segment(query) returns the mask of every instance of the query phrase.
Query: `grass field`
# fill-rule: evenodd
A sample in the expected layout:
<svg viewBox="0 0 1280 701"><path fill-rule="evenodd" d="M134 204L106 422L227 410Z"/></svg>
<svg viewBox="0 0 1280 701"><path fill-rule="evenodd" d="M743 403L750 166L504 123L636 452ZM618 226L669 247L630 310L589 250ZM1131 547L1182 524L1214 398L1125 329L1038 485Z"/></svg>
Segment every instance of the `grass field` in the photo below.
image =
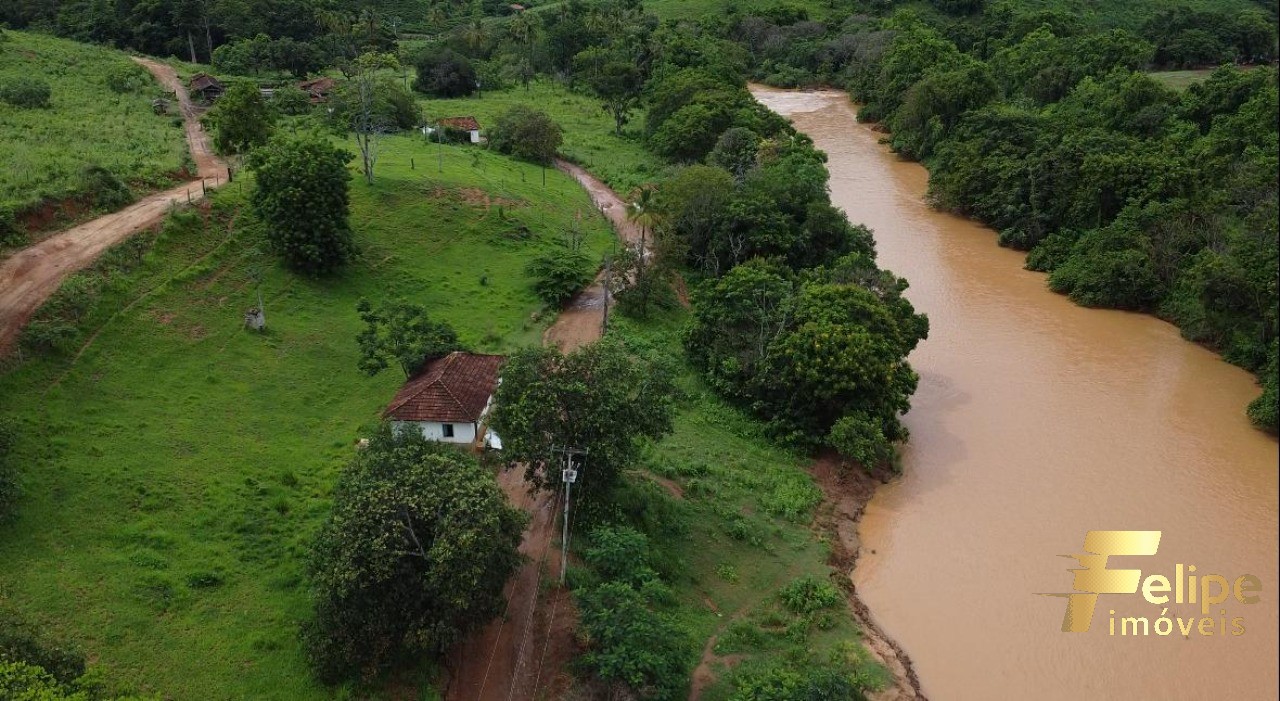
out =
<svg viewBox="0 0 1280 701"><path fill-rule="evenodd" d="M131 273L109 261L104 293L82 320L82 338L98 334L73 367L69 356L29 359L0 377L0 413L18 418L23 435L18 448L26 494L16 523L0 528L0 596L51 634L79 644L120 687L154 690L174 699L308 699L328 696L310 678L297 639L297 624L310 613L302 577L305 544L325 511L336 473L404 378L391 371L370 379L356 371L357 299L404 296L452 323L465 343L490 352L538 342L549 315L533 320L541 308L522 269L529 258L552 244L580 213L591 251L601 253L613 236L576 183L552 170L544 188L534 170L476 148L448 148L442 174L420 137L387 139L374 188L352 180L353 222L363 257L339 278L314 280L288 273L260 249L261 227L250 219L236 184L216 194L210 214L184 214L169 225ZM262 290L269 331L261 336L241 329L242 314Z"/></svg>
<svg viewBox="0 0 1280 701"><path fill-rule="evenodd" d="M643 112L637 111L621 137L614 135L613 119L604 112L598 100L571 92L552 81L540 80L532 83L528 91L519 86L496 92L490 90L469 98L421 100L427 120L455 116L475 116L483 129L492 124L494 116L516 104L524 104L547 112L564 131L563 155L586 168L624 196L635 186L662 179L669 169L664 162L646 150L638 135L643 121Z"/></svg>
<svg viewBox="0 0 1280 701"><path fill-rule="evenodd" d="M1190 85L1203 81L1213 73L1214 69L1197 69L1195 70L1160 71L1147 73L1152 78L1168 87L1179 91L1187 89Z"/></svg>
<svg viewBox="0 0 1280 701"><path fill-rule="evenodd" d="M52 87L51 105L46 108L22 109L0 102L0 206L30 209L46 199L59 200L81 194L80 175L87 165L102 165L130 185L136 193L168 185L188 157L180 118L154 115L150 100L162 94L160 87L122 52L26 32L6 31L0 45L0 82L22 77L39 77ZM138 89L119 93L107 86L107 76L121 70L135 71L141 78Z"/></svg>

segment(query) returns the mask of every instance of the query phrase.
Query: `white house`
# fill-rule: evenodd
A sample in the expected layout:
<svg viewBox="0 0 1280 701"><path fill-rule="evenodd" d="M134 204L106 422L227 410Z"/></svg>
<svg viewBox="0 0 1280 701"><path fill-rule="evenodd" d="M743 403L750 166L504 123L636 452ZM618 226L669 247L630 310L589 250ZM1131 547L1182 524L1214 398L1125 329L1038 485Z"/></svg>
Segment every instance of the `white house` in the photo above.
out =
<svg viewBox="0 0 1280 701"><path fill-rule="evenodd" d="M457 131L467 133L470 143L477 144L481 142L480 127L477 120L471 116L440 118L435 126L422 126L422 133L428 136L435 134L436 128L443 128L447 131Z"/></svg>
<svg viewBox="0 0 1280 701"><path fill-rule="evenodd" d="M499 371L506 357L456 351L443 357L430 361L421 371L402 386L384 412L397 432L414 426L429 440L461 444L478 444L478 437L484 436L486 445L500 446L500 440L490 432L484 431L484 422L492 402L492 396L499 382Z"/></svg>

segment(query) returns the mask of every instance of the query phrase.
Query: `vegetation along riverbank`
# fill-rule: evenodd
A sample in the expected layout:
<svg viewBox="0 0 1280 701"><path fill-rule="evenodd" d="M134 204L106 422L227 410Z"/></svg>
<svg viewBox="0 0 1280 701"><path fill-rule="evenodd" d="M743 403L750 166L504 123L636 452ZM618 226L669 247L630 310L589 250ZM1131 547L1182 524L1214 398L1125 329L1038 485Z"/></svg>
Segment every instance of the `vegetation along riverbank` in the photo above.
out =
<svg viewBox="0 0 1280 701"><path fill-rule="evenodd" d="M874 486L896 474L918 376L907 359L930 329L905 296L907 281L878 266L873 233L831 205L824 153L748 93L746 80L845 85L902 154L931 166L936 203L988 222L1079 303L1159 313L1263 378L1264 396L1248 410L1258 426L1276 428L1275 68L1223 68L1177 93L1145 72L1275 60L1274 10L1235 0L1164 12L1151 3L1080 13L1067 4L835 2L442 2L58 3L35 0L1 8L0 77L0 137L41 128L52 168L2 184L15 214L49 199L83 197L73 176L112 151L105 182L157 187L181 155L181 130L163 120L121 49L166 57L197 98L202 126L236 174L235 182L124 242L72 277L32 317L0 372L0 684L54 698L622 698L766 701L923 698L908 656L874 624L847 577L858 552L856 523ZM623 199L629 231L621 239L557 158L587 169ZM599 311L599 322L560 347L548 328L563 309ZM28 234L39 228L16 214L0 224ZM125 136L78 126L117 119ZM2 139L17 160L42 152ZM396 414L409 405L440 420Z"/></svg>

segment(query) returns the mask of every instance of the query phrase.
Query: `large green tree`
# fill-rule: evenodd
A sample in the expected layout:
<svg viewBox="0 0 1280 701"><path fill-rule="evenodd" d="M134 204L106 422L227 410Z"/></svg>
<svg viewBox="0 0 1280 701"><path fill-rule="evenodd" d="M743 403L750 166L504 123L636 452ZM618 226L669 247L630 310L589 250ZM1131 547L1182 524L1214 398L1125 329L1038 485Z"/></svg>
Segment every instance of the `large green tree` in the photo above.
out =
<svg viewBox="0 0 1280 701"><path fill-rule="evenodd" d="M833 447L854 460L880 462L892 457L892 444L908 436L898 417L907 410L918 380L905 358L927 334L927 322L902 295L907 283L876 267L871 257L855 252L826 267L796 274L778 261L752 259L696 290L692 300L694 318L685 340L692 362L706 373L714 389L766 419L777 437L800 445Z"/></svg>
<svg viewBox="0 0 1280 701"><path fill-rule="evenodd" d="M375 306L366 299L361 299L356 309L365 326L356 338L361 354L358 364L360 370L371 376L375 375L390 366L391 361L396 361L406 378L414 376L427 360L445 355L460 348L456 333L447 322L432 320L424 307L401 300Z"/></svg>
<svg viewBox="0 0 1280 701"><path fill-rule="evenodd" d="M464 635L502 611L504 584L519 565L518 547L526 517L508 504L492 475L461 451L427 441L416 431L395 432L384 423L344 471L335 490L333 509L314 542L310 571L314 592L315 618L305 626L304 637L316 674L327 683L379 674L398 662L416 662L423 655L439 655Z"/></svg>
<svg viewBox="0 0 1280 701"><path fill-rule="evenodd" d="M527 348L512 355L504 365L502 381L495 395L491 426L503 439L502 460L508 468L523 468L529 483L551 490L560 483L563 460L558 448L574 448L587 451L581 462L581 487L588 494L607 495L621 471L635 463L644 440L658 438L672 430L673 388L668 371L633 354L622 344L609 337L566 354L555 348Z"/></svg>
<svg viewBox="0 0 1280 701"><path fill-rule="evenodd" d="M254 84L247 82L236 82L229 86L216 103L211 113L211 119L215 127L215 145L221 153L243 153L265 143L273 131L275 114L267 104Z"/></svg>
<svg viewBox="0 0 1280 701"><path fill-rule="evenodd" d="M273 139L255 152L250 162L256 174L256 184L251 201L254 211L266 225L271 246L291 267L305 272L326 273L338 269L353 258L355 247L349 222L349 175L345 166L352 156L318 135L282 135Z"/></svg>

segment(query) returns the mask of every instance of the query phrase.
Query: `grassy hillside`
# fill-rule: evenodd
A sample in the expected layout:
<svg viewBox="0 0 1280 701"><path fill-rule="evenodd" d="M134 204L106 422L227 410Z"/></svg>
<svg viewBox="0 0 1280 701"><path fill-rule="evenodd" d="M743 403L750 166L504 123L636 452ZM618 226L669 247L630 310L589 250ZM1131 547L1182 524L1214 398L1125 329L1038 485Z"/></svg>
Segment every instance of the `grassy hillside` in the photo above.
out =
<svg viewBox="0 0 1280 701"><path fill-rule="evenodd" d="M667 165L648 151L640 141L639 131L643 121L643 112L637 110L621 139L613 134L613 121L596 99L570 92L559 85L545 80L532 82L528 91L519 86L498 92L489 91L469 98L421 100L427 120L455 116L476 116L483 130L492 124L494 116L516 104L525 104L547 112L563 130L564 142L561 151L566 157L583 166L623 195L636 186L661 179L668 169Z"/></svg>
<svg viewBox="0 0 1280 701"><path fill-rule="evenodd" d="M306 699L327 695L311 679L298 644L297 625L310 612L302 576L305 545L324 510L337 471L403 379L392 371L370 379L356 371L357 299L404 296L454 325L465 343L490 352L538 341L547 321L522 269L529 258L552 244L580 213L593 256L603 251L613 235L576 183L551 170L544 188L532 169L474 148L446 148L443 174L420 137L386 140L375 187L352 180L353 222L363 256L340 278L314 280L288 273L261 250L262 226L251 219L237 185L217 193L210 212L179 215L148 249L124 250L104 259L105 291L86 314L74 349L93 339L74 366L66 355L28 360L0 377L0 413L18 418L23 436L18 449L26 495L17 523L0 528L0 596L55 635L79 643L119 685L154 690L176 699ZM269 331L261 336L241 329L243 309L256 302L256 289L264 296ZM61 294L83 287L71 282Z"/></svg>
<svg viewBox="0 0 1280 701"><path fill-rule="evenodd" d="M154 115L150 100L163 94L160 87L122 52L26 32L7 31L0 43L0 84L19 78L37 78L48 83L52 90L50 107L23 110L0 101L0 205L26 210L35 209L44 199L59 200L83 194L82 174L86 166L99 165L111 171L137 193L166 186L188 158L181 121L176 117ZM121 92L109 86L109 77L130 78L121 84L134 86Z"/></svg>

